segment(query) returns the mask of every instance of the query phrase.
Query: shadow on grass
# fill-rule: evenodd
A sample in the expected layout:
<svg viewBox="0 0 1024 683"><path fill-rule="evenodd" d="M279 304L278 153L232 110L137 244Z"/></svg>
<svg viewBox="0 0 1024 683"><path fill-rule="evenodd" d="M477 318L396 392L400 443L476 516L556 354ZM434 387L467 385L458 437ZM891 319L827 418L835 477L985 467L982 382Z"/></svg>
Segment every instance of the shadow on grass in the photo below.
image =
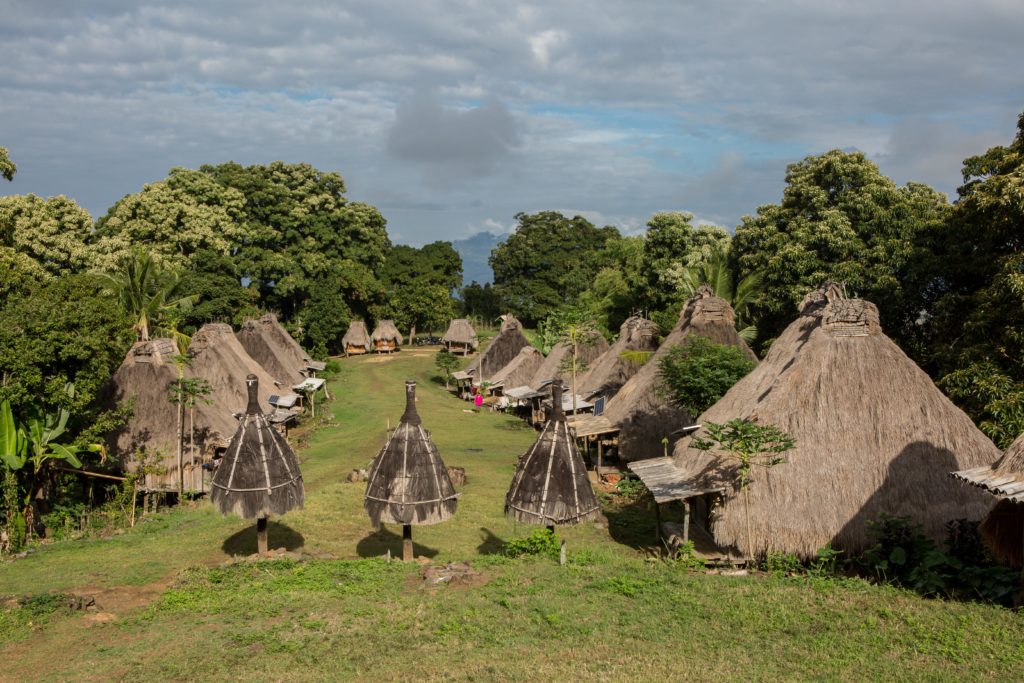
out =
<svg viewBox="0 0 1024 683"><path fill-rule="evenodd" d="M482 542L477 547L477 553L481 555L501 555L506 544L506 541L494 534L490 529L480 527Z"/></svg>
<svg viewBox="0 0 1024 683"><path fill-rule="evenodd" d="M602 496L602 511L608 521L609 535L618 543L640 550L661 549L656 534L656 519L653 500L646 496L635 499L627 500L620 496ZM682 510L676 511L672 505L663 505L661 513L661 521L682 521Z"/></svg>
<svg viewBox="0 0 1024 683"><path fill-rule="evenodd" d="M402 558L402 537L400 533L396 533L383 526L379 530L372 532L358 542L356 548L357 554L363 558L370 558L384 556L390 548L392 558ZM415 539L417 527L413 526L413 546L414 556L432 558L438 554L439 550L420 544Z"/></svg>
<svg viewBox="0 0 1024 683"><path fill-rule="evenodd" d="M291 551L304 547L304 536L288 526L276 521L269 521L267 526L268 538L268 546L270 550L281 548ZM222 545L222 550L229 555L249 555L257 553L256 525L254 520L253 523L225 540Z"/></svg>

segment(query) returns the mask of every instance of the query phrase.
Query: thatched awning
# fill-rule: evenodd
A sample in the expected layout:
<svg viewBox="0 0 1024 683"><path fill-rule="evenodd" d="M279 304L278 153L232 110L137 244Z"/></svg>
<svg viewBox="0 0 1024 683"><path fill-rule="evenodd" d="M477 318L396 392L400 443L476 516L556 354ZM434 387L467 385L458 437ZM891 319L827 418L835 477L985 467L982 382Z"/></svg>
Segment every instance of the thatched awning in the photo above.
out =
<svg viewBox="0 0 1024 683"><path fill-rule="evenodd" d="M711 493L721 493L725 490L721 488L704 489L696 488L686 476L683 471L679 469L669 457L660 457L628 463L627 467L637 475L651 493L657 503L664 503L674 501L681 501Z"/></svg>

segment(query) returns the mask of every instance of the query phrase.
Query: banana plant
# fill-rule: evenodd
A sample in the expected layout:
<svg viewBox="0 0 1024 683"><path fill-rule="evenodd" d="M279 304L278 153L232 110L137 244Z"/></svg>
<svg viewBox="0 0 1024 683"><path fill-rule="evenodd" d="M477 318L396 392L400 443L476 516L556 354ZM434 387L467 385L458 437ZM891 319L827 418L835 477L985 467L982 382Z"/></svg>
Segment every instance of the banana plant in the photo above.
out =
<svg viewBox="0 0 1024 683"><path fill-rule="evenodd" d="M27 443L23 429L15 422L9 400L5 399L0 405L0 459L7 468L13 471L17 471L26 463Z"/></svg>

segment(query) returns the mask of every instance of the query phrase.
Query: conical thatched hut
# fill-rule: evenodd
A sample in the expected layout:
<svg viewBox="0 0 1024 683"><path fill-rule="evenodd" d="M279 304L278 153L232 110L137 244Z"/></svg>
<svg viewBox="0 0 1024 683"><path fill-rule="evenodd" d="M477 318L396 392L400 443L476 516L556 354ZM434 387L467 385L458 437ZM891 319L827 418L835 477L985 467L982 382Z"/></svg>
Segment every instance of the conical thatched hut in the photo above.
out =
<svg viewBox="0 0 1024 683"><path fill-rule="evenodd" d="M146 490L177 490L177 409L169 400L169 390L177 378L177 368L172 361L178 352L170 339L159 339L135 344L107 386L105 404L113 407L128 400L134 400L133 417L110 436L111 453L132 473L145 461L146 472L142 485ZM190 452L191 436L188 412L184 415L183 475L185 491L201 491L203 486L201 465L217 451L224 449L238 426L231 414L246 408L245 376L253 373L260 379L259 401L267 402L275 384L273 378L246 353L228 325L215 323L203 326L193 337L187 353L192 357L183 370L184 378L201 378L209 383L210 393L195 405L193 413L195 453Z"/></svg>
<svg viewBox="0 0 1024 683"><path fill-rule="evenodd" d="M452 353L458 353L464 356L475 351L479 347L479 342L476 336L476 331L467 319L456 319L451 321L449 327L442 340L445 349Z"/></svg>
<svg viewBox="0 0 1024 683"><path fill-rule="evenodd" d="M282 435L271 426L259 406L257 376L250 374L245 381L247 392L247 407L211 482L211 502L224 514L234 513L246 519L257 519L258 553L265 554L268 550L266 532L267 518L271 515L282 515L294 508L304 506L304 490L302 477L296 456Z"/></svg>
<svg viewBox="0 0 1024 683"><path fill-rule="evenodd" d="M380 353L388 353L397 351L404 341L403 337L392 320L379 320L371 336L374 350Z"/></svg>
<svg viewBox="0 0 1024 683"><path fill-rule="evenodd" d="M455 513L458 497L442 459L429 434L423 427L415 405L416 382L409 379L406 383L406 407L399 424L371 465L365 494L364 507L374 527L378 529L383 522L403 524L403 559L412 560L412 545L411 526L436 524L447 520Z"/></svg>
<svg viewBox="0 0 1024 683"><path fill-rule="evenodd" d="M637 316L629 317L621 326L618 339L603 353L591 363L589 368L578 381L577 393L583 396L603 396L609 399L641 368L641 364L622 357L623 352L653 352L657 350L657 341L658 327L653 321Z"/></svg>
<svg viewBox="0 0 1024 683"><path fill-rule="evenodd" d="M565 369L562 365L570 363L572 346L568 343L558 342L552 349L528 384L534 389L538 389L543 383L560 379L571 383L571 369ZM581 342L577 344L577 374L576 379L577 393L580 393L582 377L587 368L609 349L609 345L602 335L596 331L589 335L585 343Z"/></svg>
<svg viewBox="0 0 1024 683"><path fill-rule="evenodd" d="M465 370L472 373L474 384L479 385L484 381L490 381L491 376L503 368L516 357L523 348L530 345L522 331L522 324L514 317L508 314L503 322L498 334L494 337L481 354L474 359Z"/></svg>
<svg viewBox="0 0 1024 683"><path fill-rule="evenodd" d="M544 357L539 350L531 346L526 346L504 367L490 377L487 381L492 389L502 388L506 389L516 387L527 386L544 361Z"/></svg>
<svg viewBox="0 0 1024 683"><path fill-rule="evenodd" d="M342 347L346 356L364 354L369 352L373 347L371 339L364 322L358 320L350 323L349 327L342 339Z"/></svg>
<svg viewBox="0 0 1024 683"><path fill-rule="evenodd" d="M757 358L740 338L735 328L735 316L727 301L716 296L708 286L701 286L696 295L687 302L676 325L651 358L628 380L608 403L605 412L608 420L619 428L620 457L627 461L645 459L663 455L662 439L669 438L670 446L677 439L676 430L693 423L692 417L684 409L667 400L661 385L659 361L672 347L683 343L689 335L703 336L716 343L736 346L744 350L753 360Z"/></svg>
<svg viewBox="0 0 1024 683"><path fill-rule="evenodd" d="M268 313L257 319L247 320L236 334L245 351L285 388L302 382L305 378L304 373L311 358L280 324L274 314Z"/></svg>
<svg viewBox="0 0 1024 683"><path fill-rule="evenodd" d="M999 456L994 444L933 383L930 378L881 331L877 308L867 301L844 298L838 288L831 286L810 293L800 308L800 316L776 339L764 361L697 419L699 423L724 423L739 417L777 426L795 439L796 447L783 454L786 462L767 469L757 469L748 490L754 552L780 551L810 556L827 544L852 554L868 544L867 524L883 514L911 516L932 538L942 539L946 521L956 518L981 519L987 508L984 494L956 483L947 472L990 464ZM695 489L724 489L723 497L711 517L699 509L695 521L710 530L718 544L746 550L744 506L735 486L734 462L692 447L688 438L675 447L674 462Z"/></svg>
<svg viewBox="0 0 1024 683"><path fill-rule="evenodd" d="M599 505L587 475L586 466L568 429L562 409L562 387L557 381L553 386L553 408L549 419L532 447L520 457L505 501L505 513L520 522L547 526L575 524L595 518L599 510Z"/></svg>
<svg viewBox="0 0 1024 683"><path fill-rule="evenodd" d="M1024 433L1013 442L995 465L978 467L952 473L955 477L986 490L999 500L984 519L980 527L981 534L992 552L994 557L1015 567L1024 567Z"/></svg>

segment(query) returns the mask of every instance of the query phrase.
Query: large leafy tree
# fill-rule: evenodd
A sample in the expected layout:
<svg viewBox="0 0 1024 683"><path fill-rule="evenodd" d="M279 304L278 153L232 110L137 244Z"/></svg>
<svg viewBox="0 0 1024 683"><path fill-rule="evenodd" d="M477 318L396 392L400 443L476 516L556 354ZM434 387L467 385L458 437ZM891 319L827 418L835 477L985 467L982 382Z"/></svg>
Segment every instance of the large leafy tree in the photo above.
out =
<svg viewBox="0 0 1024 683"><path fill-rule="evenodd" d="M622 323L635 311L647 308L642 296L646 289L646 275L643 262L645 241L642 236L629 236L610 240L607 245L611 262L596 272L589 287L580 298L580 307L591 312L599 327L613 333L618 331Z"/></svg>
<svg viewBox="0 0 1024 683"><path fill-rule="evenodd" d="M488 321L495 320L501 313L501 305L500 298L495 288L489 283L481 284L474 281L462 288L461 295L461 311L464 316L479 317Z"/></svg>
<svg viewBox="0 0 1024 683"><path fill-rule="evenodd" d="M694 226L691 222L694 216L685 212L661 212L653 215L648 222L644 242L641 269L642 277L639 298L642 306L652 312L661 311L680 303L679 289L681 273L687 268L693 267L709 259L713 254L728 249L729 235L723 228L709 225Z"/></svg>
<svg viewBox="0 0 1024 683"><path fill-rule="evenodd" d="M596 273L611 262L608 242L620 237L617 229L609 226L598 228L581 216L569 218L557 212L546 211L534 214L519 213L515 217L519 224L514 233L492 250L489 262L494 273L494 283L506 308L529 325L544 319L568 302L575 302L589 287Z"/></svg>
<svg viewBox="0 0 1024 683"><path fill-rule="evenodd" d="M87 243L93 231L93 220L89 213L72 199L61 195L45 199L33 194L0 197L0 247L11 249L32 259L46 274L58 276L86 270L92 264L92 253Z"/></svg>
<svg viewBox="0 0 1024 683"><path fill-rule="evenodd" d="M922 296L933 276L929 245L941 228L950 208L944 196L924 185L914 184L898 187L862 154L836 150L789 165L786 176L787 185L780 203L759 207L755 216L746 216L736 230L731 247L741 277L754 272L761 273L761 293L754 311L761 340L772 340L795 316L795 306L809 289L829 278L846 283L848 290L877 302L887 331L910 348L917 345Z"/></svg>
<svg viewBox="0 0 1024 683"><path fill-rule="evenodd" d="M382 269L382 279L386 289L386 295L380 305L376 306L372 312L375 318L392 318L400 328L408 330L423 329L437 330L445 326L456 312L452 292L462 284L462 265L461 258L450 242L434 242L419 248L402 245L392 247Z"/></svg>
<svg viewBox="0 0 1024 683"><path fill-rule="evenodd" d="M10 161L8 149L4 147L0 147L0 176L9 181L13 181L17 168L13 161Z"/></svg>

